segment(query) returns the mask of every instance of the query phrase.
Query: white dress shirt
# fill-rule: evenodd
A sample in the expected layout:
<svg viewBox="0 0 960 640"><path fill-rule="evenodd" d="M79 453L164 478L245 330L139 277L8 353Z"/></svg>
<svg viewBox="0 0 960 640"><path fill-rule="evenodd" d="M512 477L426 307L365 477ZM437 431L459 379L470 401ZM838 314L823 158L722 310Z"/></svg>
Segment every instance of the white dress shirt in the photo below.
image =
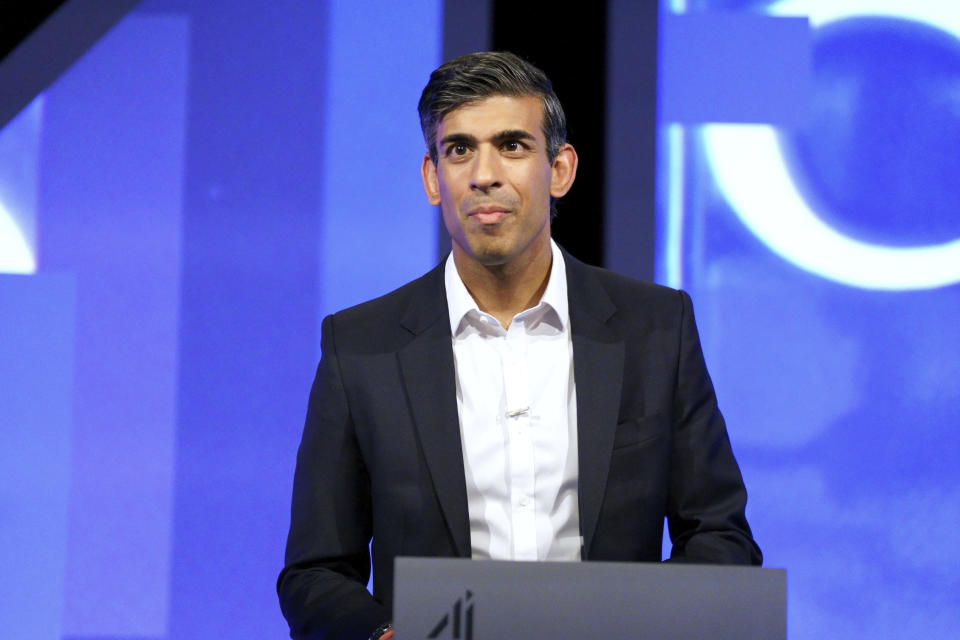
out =
<svg viewBox="0 0 960 640"><path fill-rule="evenodd" d="M577 490L578 471L576 401L565 267L561 252L551 240L552 264L547 286L539 304L516 315L506 331L492 315L480 311L459 276L451 254L445 264L445 284L452 333L458 409L468 503L473 558L528 560L580 560L581 552Z"/></svg>

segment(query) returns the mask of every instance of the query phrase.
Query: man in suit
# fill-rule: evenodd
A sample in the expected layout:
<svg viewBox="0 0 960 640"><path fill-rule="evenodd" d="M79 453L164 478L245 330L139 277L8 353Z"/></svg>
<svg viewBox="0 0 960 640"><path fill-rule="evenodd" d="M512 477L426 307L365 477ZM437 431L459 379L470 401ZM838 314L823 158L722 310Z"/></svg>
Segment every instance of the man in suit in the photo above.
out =
<svg viewBox="0 0 960 640"><path fill-rule="evenodd" d="M575 179L578 158L566 140L563 110L543 72L510 53L480 53L457 58L434 71L418 105L427 148L421 174L429 203L439 205L453 244L450 256L428 274L387 295L326 318L322 326L322 357L312 389L295 475L291 527L278 592L293 638L390 638L394 558L399 555L571 561L586 560L660 561L664 518L668 520L673 561L760 564L761 556L744 516L746 494L703 359L689 298L685 293L637 281L580 263L552 242L549 232L553 200L566 194ZM366 592L372 539L373 595Z"/></svg>

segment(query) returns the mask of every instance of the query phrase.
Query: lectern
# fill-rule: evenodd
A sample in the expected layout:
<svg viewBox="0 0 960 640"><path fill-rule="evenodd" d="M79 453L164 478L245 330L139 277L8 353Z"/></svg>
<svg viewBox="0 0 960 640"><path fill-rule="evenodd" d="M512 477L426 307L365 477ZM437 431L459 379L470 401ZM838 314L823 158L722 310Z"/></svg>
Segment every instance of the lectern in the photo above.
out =
<svg viewBox="0 0 960 640"><path fill-rule="evenodd" d="M786 573L782 569L657 563L586 562L582 563L477 561L464 559L397 558L395 566L394 626L400 640L505 640L534 638L591 640L642 639L675 640L786 640Z"/></svg>

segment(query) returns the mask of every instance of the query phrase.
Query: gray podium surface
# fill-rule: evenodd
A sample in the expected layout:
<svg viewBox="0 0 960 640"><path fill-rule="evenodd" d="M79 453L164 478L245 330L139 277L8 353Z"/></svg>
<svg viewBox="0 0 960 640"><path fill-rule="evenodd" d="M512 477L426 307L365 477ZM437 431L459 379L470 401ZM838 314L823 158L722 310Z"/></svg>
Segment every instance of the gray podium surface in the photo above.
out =
<svg viewBox="0 0 960 640"><path fill-rule="evenodd" d="M536 638L583 639L655 639L786 640L786 575L784 570L726 566L604 562L575 563L479 561L437 558L396 558L394 620L397 640L445 639L472 640Z"/></svg>

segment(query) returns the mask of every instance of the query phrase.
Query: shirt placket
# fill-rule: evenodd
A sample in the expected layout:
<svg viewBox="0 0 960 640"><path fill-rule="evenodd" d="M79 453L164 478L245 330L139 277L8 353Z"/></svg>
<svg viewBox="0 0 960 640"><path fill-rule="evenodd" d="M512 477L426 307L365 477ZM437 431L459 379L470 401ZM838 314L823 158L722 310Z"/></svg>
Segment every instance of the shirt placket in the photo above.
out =
<svg viewBox="0 0 960 640"><path fill-rule="evenodd" d="M514 321L508 330L500 351L505 393L505 418L508 433L510 490L513 549L514 558L518 560L538 560L535 513L535 471L531 423L532 410L527 365L527 343L524 323Z"/></svg>

